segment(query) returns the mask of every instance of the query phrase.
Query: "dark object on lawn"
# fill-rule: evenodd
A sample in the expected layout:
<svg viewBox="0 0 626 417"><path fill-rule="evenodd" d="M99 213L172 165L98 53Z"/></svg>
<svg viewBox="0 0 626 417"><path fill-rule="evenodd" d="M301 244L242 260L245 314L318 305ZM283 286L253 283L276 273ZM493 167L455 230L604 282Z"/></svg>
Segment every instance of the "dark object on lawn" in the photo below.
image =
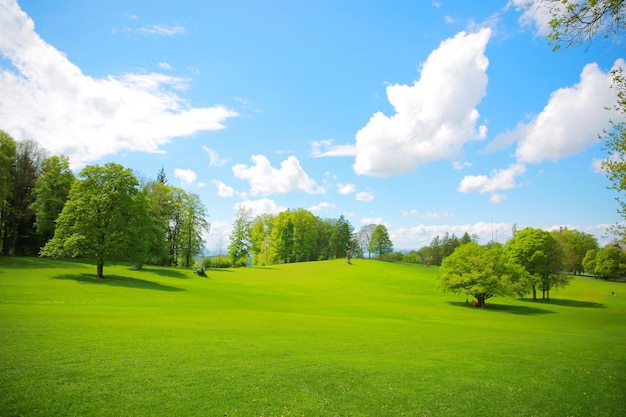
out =
<svg viewBox="0 0 626 417"><path fill-rule="evenodd" d="M199 268L194 271L195 274L202 277L206 277L207 276L205 272L204 268Z"/></svg>

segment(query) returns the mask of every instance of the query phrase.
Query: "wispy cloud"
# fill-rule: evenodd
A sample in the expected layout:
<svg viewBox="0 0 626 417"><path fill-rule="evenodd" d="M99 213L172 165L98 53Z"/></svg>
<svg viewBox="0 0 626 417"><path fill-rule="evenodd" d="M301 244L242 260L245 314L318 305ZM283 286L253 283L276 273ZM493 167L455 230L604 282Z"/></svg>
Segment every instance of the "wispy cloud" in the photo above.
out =
<svg viewBox="0 0 626 417"><path fill-rule="evenodd" d="M0 120L4 120L2 128L18 140L31 137L52 153L68 155L73 170L101 158L121 151L162 152L161 147L176 138L188 136L198 132L223 129L225 120L238 114L222 106L204 107L191 107L186 100L175 93L186 88L188 80L161 74L129 74L96 78L86 75L62 53L35 34L33 22L13 0L0 14L0 87L2 98L0 102ZM11 62L7 67L3 62Z"/></svg>
<svg viewBox="0 0 626 417"><path fill-rule="evenodd" d="M318 141L312 141L312 148L311 155L314 157L329 157L348 156L352 156L356 155L356 149L354 145L335 145L332 140L320 140Z"/></svg>

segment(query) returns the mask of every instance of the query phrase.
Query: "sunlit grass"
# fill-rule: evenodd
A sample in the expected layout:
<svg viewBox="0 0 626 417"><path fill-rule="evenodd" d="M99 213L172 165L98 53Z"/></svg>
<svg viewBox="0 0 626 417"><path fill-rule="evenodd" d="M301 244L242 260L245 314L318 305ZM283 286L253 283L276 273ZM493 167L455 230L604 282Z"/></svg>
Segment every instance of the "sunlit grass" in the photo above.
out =
<svg viewBox="0 0 626 417"><path fill-rule="evenodd" d="M0 257L0 416L167 416L382 416L386 415L425 416L622 416L625 410L626 362L626 285L577 277L568 288L553 292L551 303L493 297L487 309L474 309L465 305L465 297L442 294L435 289L437 268L365 260L320 262L229 270L208 270L208 278L200 278L190 271L150 267L136 272L123 265L106 265L106 280L94 279L95 267L84 263Z"/></svg>

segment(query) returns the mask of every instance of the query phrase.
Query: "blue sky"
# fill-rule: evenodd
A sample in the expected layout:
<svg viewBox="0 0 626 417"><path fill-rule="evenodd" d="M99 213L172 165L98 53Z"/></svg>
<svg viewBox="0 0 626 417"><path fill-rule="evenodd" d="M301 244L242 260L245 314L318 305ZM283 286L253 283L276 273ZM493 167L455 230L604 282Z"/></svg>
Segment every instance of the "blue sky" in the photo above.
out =
<svg viewBox="0 0 626 417"><path fill-rule="evenodd" d="M434 235L476 233L484 244L493 238L503 242L511 236L512 227L575 228L595 235L602 243L605 226L620 220L612 192L598 162L605 156L597 136L617 114L604 109L615 101L608 73L615 66L624 66L624 42L599 38L589 45L553 52L545 37L548 18L545 11L522 0L501 1L255 0L194 1L0 0L0 126L17 140L34 139L52 153L68 155L76 172L86 165L113 161L134 169L141 177L154 178L163 166L171 184L199 195L207 208L212 229L206 240L209 251L226 246L235 212L244 205L257 214L302 207L323 218L346 217L357 230L368 223L385 223L396 249L417 249L430 243Z"/></svg>

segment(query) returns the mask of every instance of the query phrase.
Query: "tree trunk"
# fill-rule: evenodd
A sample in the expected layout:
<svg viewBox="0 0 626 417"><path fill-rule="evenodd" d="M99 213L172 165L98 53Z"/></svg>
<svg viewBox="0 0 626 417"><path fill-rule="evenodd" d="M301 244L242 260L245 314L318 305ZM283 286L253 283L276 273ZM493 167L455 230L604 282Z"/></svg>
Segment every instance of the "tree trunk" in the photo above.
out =
<svg viewBox="0 0 626 417"><path fill-rule="evenodd" d="M485 305L485 296L483 295L478 295L476 296L477 300L477 307L484 307Z"/></svg>
<svg viewBox="0 0 626 417"><path fill-rule="evenodd" d="M536 301L537 299L537 295L536 286L534 285L532 285L532 289L533 299L534 300Z"/></svg>
<svg viewBox="0 0 626 417"><path fill-rule="evenodd" d="M103 271L104 262L102 261L98 261L97 266L97 278L104 278Z"/></svg>

